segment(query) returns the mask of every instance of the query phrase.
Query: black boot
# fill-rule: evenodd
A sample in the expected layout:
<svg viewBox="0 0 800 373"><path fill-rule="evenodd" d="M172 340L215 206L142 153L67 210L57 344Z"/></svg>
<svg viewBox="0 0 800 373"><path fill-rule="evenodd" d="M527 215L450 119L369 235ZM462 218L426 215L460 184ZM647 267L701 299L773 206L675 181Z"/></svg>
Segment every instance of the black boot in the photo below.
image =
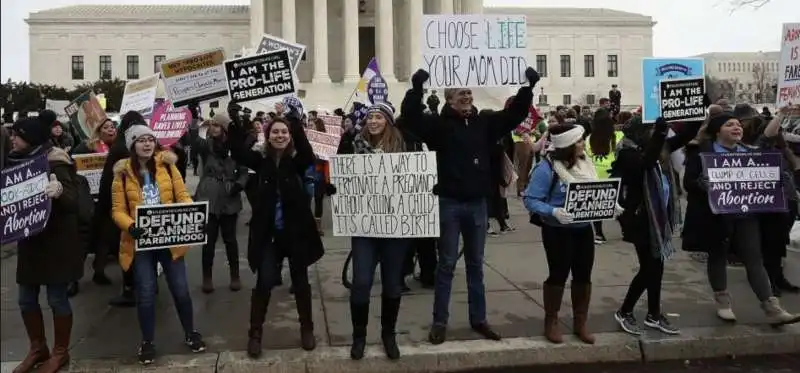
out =
<svg viewBox="0 0 800 373"><path fill-rule="evenodd" d="M366 338L369 313L369 303L360 304L350 301L350 308L351 318L353 329L352 337L353 339L350 355L353 360L360 360L363 358L366 345Z"/></svg>
<svg viewBox="0 0 800 373"><path fill-rule="evenodd" d="M314 326L312 316L312 310L311 291L310 286L306 285L305 286L295 285L295 301L297 309L301 332L301 345L304 350L309 351L314 350L316 346L316 340L314 334Z"/></svg>
<svg viewBox="0 0 800 373"><path fill-rule="evenodd" d="M251 296L250 319L250 327L248 331L248 337L247 354L252 358L258 358L262 352L262 344L263 326L270 298L270 292L261 292L257 290L253 290Z"/></svg>
<svg viewBox="0 0 800 373"><path fill-rule="evenodd" d="M391 360L396 360L400 358L400 352L396 340L396 325L401 301L401 297L393 298L382 297L382 302L381 321L382 327L381 336L383 344L387 357Z"/></svg>

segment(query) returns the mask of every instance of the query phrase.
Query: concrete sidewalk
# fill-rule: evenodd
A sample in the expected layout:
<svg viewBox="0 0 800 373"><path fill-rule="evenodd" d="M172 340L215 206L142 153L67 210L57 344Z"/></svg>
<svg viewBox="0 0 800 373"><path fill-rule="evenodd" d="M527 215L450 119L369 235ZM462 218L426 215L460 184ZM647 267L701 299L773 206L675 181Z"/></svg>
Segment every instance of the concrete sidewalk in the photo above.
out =
<svg viewBox="0 0 800 373"><path fill-rule="evenodd" d="M287 286L275 289L264 337L265 356L255 362L245 356L249 310L249 288L255 283L245 260L247 210L241 217L239 230L240 260L246 289L235 293L227 290L228 278L223 245L219 242L214 271L217 291L207 296L201 292L200 248L193 249L187 258L197 326L209 346L207 354L191 355L181 343L182 332L164 280L159 297L156 345L159 357L154 367L146 371L227 372L441 372L475 368L537 364L678 359L750 354L800 352L800 325L776 330L768 326L753 293L749 290L743 269L730 269L729 280L739 324L729 325L717 320L705 275L705 266L681 252L666 265L662 306L683 333L675 337L650 331L639 339L619 332L613 317L637 268L633 246L620 242L617 222L604 223L609 243L597 247L590 325L599 338L595 346L584 345L570 337L564 345L556 346L543 341L542 283L546 277L547 267L538 228L530 225L519 200L511 198L512 222L519 230L487 241L485 275L489 321L506 338L501 342L481 341L468 325L465 275L462 261L454 281L448 342L434 347L426 341L432 311L433 291L421 289L415 281L408 280L413 291L404 297L398 324L399 340L403 357L398 363L384 358L379 341L379 283L374 288L368 340L372 345L364 361L350 362L348 352L351 330L347 290L341 284L342 265L349 249L349 239L325 236L326 254L311 270L315 324L319 348L312 353L299 350L299 327L294 303ZM81 293L72 301L75 314L71 352L73 360L70 372L107 372L140 371L134 354L140 337L135 309L109 308L106 301L118 292L120 281L117 266L108 267L107 272L115 281L114 287L100 287L90 282L91 272L88 266ZM16 303L15 256L2 259L2 372L10 372L14 364L26 354L28 343ZM800 283L800 254L791 253L786 268L791 280ZM564 333L572 333L569 295L565 296L562 318ZM786 295L781 300L788 310L800 313L800 295ZM646 300L643 296L637 315L642 321Z"/></svg>

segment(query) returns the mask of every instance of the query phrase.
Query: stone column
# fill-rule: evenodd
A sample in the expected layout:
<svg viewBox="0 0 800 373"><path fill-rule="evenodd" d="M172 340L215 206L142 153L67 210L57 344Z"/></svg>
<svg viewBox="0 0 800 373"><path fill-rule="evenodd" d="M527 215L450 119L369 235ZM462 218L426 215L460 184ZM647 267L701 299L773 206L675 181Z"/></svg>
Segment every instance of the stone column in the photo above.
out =
<svg viewBox="0 0 800 373"><path fill-rule="evenodd" d="M360 79L359 62L360 61L359 54L359 0L343 0L343 18L344 52L344 82L356 82Z"/></svg>
<svg viewBox="0 0 800 373"><path fill-rule="evenodd" d="M328 46L327 7L327 0L313 0L313 15L314 45L313 64L314 68L312 80L313 83L329 83L330 79L328 69Z"/></svg>
<svg viewBox="0 0 800 373"><path fill-rule="evenodd" d="M464 0L470 2L469 9L471 14L483 14L483 0Z"/></svg>
<svg viewBox="0 0 800 373"><path fill-rule="evenodd" d="M408 48L408 61L409 65L407 70L409 74L413 74L418 69L422 67L421 58L420 32L423 12L423 5L421 1L415 0L407 0L407 8L409 13L407 26L409 38Z"/></svg>
<svg viewBox="0 0 800 373"><path fill-rule="evenodd" d="M295 0L282 0L282 8L281 35L283 39L294 42L296 39L296 19Z"/></svg>
<svg viewBox="0 0 800 373"><path fill-rule="evenodd" d="M439 0L439 13L442 14L453 14L454 7L453 0Z"/></svg>
<svg viewBox="0 0 800 373"><path fill-rule="evenodd" d="M394 46L393 35L394 31L393 26L393 1L389 0L375 1L376 7L375 11L376 45L377 57L380 71L384 79L388 82L396 82L396 78L394 74Z"/></svg>
<svg viewBox="0 0 800 373"><path fill-rule="evenodd" d="M264 0L250 0L250 45L246 47L250 48L258 45L260 42L265 30L264 5Z"/></svg>

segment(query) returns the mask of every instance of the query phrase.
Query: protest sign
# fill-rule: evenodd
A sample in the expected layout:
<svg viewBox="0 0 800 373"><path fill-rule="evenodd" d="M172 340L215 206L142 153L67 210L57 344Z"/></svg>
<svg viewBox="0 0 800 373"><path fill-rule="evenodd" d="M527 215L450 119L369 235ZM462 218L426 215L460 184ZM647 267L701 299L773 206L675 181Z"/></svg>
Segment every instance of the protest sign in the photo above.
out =
<svg viewBox="0 0 800 373"><path fill-rule="evenodd" d="M337 154L338 147L340 140L340 136L336 135L309 129L307 129L306 134L309 141L315 154L319 159L328 160L333 155Z"/></svg>
<svg viewBox="0 0 800 373"><path fill-rule="evenodd" d="M800 23L787 23L783 25L781 55L778 82L777 103L776 107L780 108L790 103L796 103L800 102Z"/></svg>
<svg viewBox="0 0 800 373"><path fill-rule="evenodd" d="M654 123L657 118L661 116L660 91L660 82L663 80L687 78L704 78L704 60L700 58L643 58L642 63L642 77L643 90L642 119L644 123Z"/></svg>
<svg viewBox="0 0 800 373"><path fill-rule="evenodd" d="M208 201L200 202L156 205L138 205L136 212L136 227L145 229L145 233L136 240L136 251L154 250L182 246L206 245L207 240L206 225L208 221Z"/></svg>
<svg viewBox="0 0 800 373"><path fill-rule="evenodd" d="M169 147L179 140L187 130L192 121L192 117L191 110L186 107L178 108L173 107L167 99L156 103L150 123L150 126L153 130L159 142L162 146Z"/></svg>
<svg viewBox="0 0 800 373"><path fill-rule="evenodd" d="M69 121L69 117L67 116L65 111L66 107L70 104L70 100L58 100L46 99L45 106L45 110L50 110L56 113L59 121L66 123Z"/></svg>
<svg viewBox="0 0 800 373"><path fill-rule="evenodd" d="M574 223L583 222L588 222L613 219L615 214L620 184L620 178L593 181L575 182L567 184L567 194L564 208L569 213L574 214Z"/></svg>
<svg viewBox="0 0 800 373"><path fill-rule="evenodd" d="M331 135L341 136L342 132L341 121L342 123L342 117L335 115L330 115L318 114L317 117L321 119L325 125L326 133L333 134Z"/></svg>
<svg viewBox="0 0 800 373"><path fill-rule="evenodd" d="M206 101L227 95L227 86L223 64L225 57L223 48L216 49L202 52L165 61L161 63L160 67L165 86L167 96L175 107L185 106L194 101Z"/></svg>
<svg viewBox="0 0 800 373"><path fill-rule="evenodd" d="M748 153L701 153L701 159L704 170L704 174L708 179L708 196L710 208L714 214L733 214L767 212L782 212L787 211L786 199L784 195L781 180L781 170L782 154L777 152L750 152Z"/></svg>
<svg viewBox="0 0 800 373"><path fill-rule="evenodd" d="M264 34L256 50L256 54L261 54L284 49L287 50L291 62L292 70L296 70L304 55L307 46L288 41L268 34Z"/></svg>
<svg viewBox="0 0 800 373"><path fill-rule="evenodd" d="M75 162L77 173L85 177L89 184L91 194L96 196L99 192L99 187L100 181L107 156L107 153L92 153L90 154L83 154L73 155L72 157Z"/></svg>
<svg viewBox="0 0 800 373"><path fill-rule="evenodd" d="M294 96L296 91L296 83L288 52L284 49L267 53L230 60L224 62L227 79L228 93L232 103L241 103L265 99Z"/></svg>
<svg viewBox="0 0 800 373"><path fill-rule="evenodd" d="M433 186L437 183L437 166L435 152L405 152L403 153L385 153L336 155L330 157L331 183L337 187L337 193L331 197L333 228L334 236L382 237L387 238L439 237L439 198L432 193Z"/></svg>
<svg viewBox="0 0 800 373"><path fill-rule="evenodd" d="M107 117L96 96L93 92L87 91L79 96L63 109L70 119L70 125L83 141L91 137L94 131Z"/></svg>
<svg viewBox="0 0 800 373"><path fill-rule="evenodd" d="M381 75L374 75L367 83L367 95L370 102L375 103L382 102L386 102L388 98L388 85Z"/></svg>
<svg viewBox="0 0 800 373"><path fill-rule="evenodd" d="M130 111L136 111L146 116L153 110L153 104L156 98L156 94L160 79L159 73L139 80L131 80L126 83L119 112L123 115Z"/></svg>
<svg viewBox="0 0 800 373"><path fill-rule="evenodd" d="M2 244L8 244L32 236L40 232L46 227L51 212L51 201L45 194L45 189L49 181L48 171L49 167L46 153L2 170L2 203L0 216L2 228Z"/></svg>
<svg viewBox="0 0 800 373"><path fill-rule="evenodd" d="M663 80L660 82L661 116L669 122L692 120L703 120L705 117L705 107L704 103L705 87L705 78L690 78L688 79L675 79Z"/></svg>
<svg viewBox="0 0 800 373"><path fill-rule="evenodd" d="M528 84L525 71L529 65L526 60L528 54L527 35L527 21L524 15L426 15L422 16L420 35L422 50L422 68L430 73L429 86L433 88L464 87L493 87Z"/></svg>

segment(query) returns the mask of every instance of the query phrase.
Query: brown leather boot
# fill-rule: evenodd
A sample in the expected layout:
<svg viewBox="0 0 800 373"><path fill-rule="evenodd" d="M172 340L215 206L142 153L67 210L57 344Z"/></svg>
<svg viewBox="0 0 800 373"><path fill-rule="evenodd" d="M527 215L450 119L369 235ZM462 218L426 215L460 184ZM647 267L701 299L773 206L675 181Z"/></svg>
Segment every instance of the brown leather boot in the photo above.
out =
<svg viewBox="0 0 800 373"><path fill-rule="evenodd" d="M43 322L43 317L41 309L29 312L22 312L22 316L25 328L30 342L30 346L28 354L23 360L13 371L13 373L25 373L31 371L32 369L48 360L50 356L48 349Z"/></svg>
<svg viewBox="0 0 800 373"><path fill-rule="evenodd" d="M582 342L589 344L595 344L595 337L588 331L586 326L588 318L588 311L591 298L591 284L578 284L574 282L571 285L571 293L573 312L573 332Z"/></svg>
<svg viewBox="0 0 800 373"><path fill-rule="evenodd" d="M560 310L564 289L564 287L562 287L545 284L543 287L543 295L545 314L545 336L548 341L558 344L563 343L563 337L559 325L559 318L558 314Z"/></svg>
<svg viewBox="0 0 800 373"><path fill-rule="evenodd" d="M311 290L309 284L293 284L295 292L295 300L300 324L301 336L301 346L304 350L309 351L314 350L316 346L316 341L314 333L314 326L312 318L312 311Z"/></svg>
<svg viewBox="0 0 800 373"><path fill-rule="evenodd" d="M251 293L250 322L250 327L248 331L248 339L247 352L249 357L254 358L258 358L262 352L262 342L263 326L270 298L270 293L262 293L255 289Z"/></svg>
<svg viewBox="0 0 800 373"><path fill-rule="evenodd" d="M322 230L322 225L321 218L315 218L315 219L317 230L320 236L324 236L325 234L323 228Z"/></svg>
<svg viewBox="0 0 800 373"><path fill-rule="evenodd" d="M63 367L69 364L70 358L68 349L70 341L73 318L72 314L67 315L53 316L54 328L54 346L50 357L37 371L37 373L56 373Z"/></svg>

